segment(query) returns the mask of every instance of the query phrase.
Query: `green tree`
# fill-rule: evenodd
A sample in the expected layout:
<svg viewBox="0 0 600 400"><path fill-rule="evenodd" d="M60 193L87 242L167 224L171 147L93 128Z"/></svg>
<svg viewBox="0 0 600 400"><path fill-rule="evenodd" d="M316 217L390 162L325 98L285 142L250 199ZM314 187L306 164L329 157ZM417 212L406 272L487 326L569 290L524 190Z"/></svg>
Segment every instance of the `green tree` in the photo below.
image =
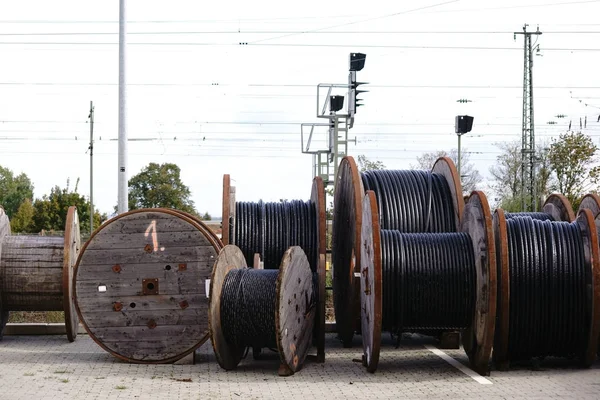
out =
<svg viewBox="0 0 600 400"><path fill-rule="evenodd" d="M171 208L198 215L191 198L191 192L188 186L183 183L180 176L180 169L176 164L170 163L165 163L160 165L156 163L150 163L147 167L129 180L129 189L128 200L130 209L151 208Z"/></svg>
<svg viewBox="0 0 600 400"><path fill-rule="evenodd" d="M200 217L201 220L208 221L212 220L212 216L208 213L208 211L206 212L201 216Z"/></svg>
<svg viewBox="0 0 600 400"><path fill-rule="evenodd" d="M558 188L559 192L565 195L571 202L574 208L577 209L582 197L586 191L590 190L598 173L598 167L591 168L597 160L596 155L598 148L590 137L580 132L567 132L560 135L558 139L553 139L549 151L548 156L550 163L552 169L556 175Z"/></svg>
<svg viewBox="0 0 600 400"><path fill-rule="evenodd" d="M368 159L365 155L358 155L357 160L357 165L359 169L360 173L369 170L378 170L385 169L385 166L382 161L376 160L377 161L372 161Z"/></svg>
<svg viewBox="0 0 600 400"><path fill-rule="evenodd" d="M66 188L60 188L58 185L52 188L49 195L45 195L40 199L36 199L33 204L35 211L33 218L33 228L34 232L39 232L43 230L49 230L64 231L68 209L71 206L76 206L77 208L81 232L90 232L90 226L89 222L90 216L90 205L89 200L77 192L79 180L77 180L74 190L70 190L68 180ZM95 211L94 216L94 226L97 227L107 218L106 214L102 215Z"/></svg>
<svg viewBox="0 0 600 400"><path fill-rule="evenodd" d="M33 199L33 184L27 175L23 173L16 176L14 174L10 169L0 166L0 205L2 205L10 219L16 214L22 202L23 202L27 199Z"/></svg>
<svg viewBox="0 0 600 400"><path fill-rule="evenodd" d="M33 219L35 213L35 209L30 199L26 199L20 205L18 210L10 222L11 224L12 231L16 233L31 233L35 232Z"/></svg>
<svg viewBox="0 0 600 400"><path fill-rule="evenodd" d="M470 160L470 153L465 149L461 149L461 181L463 192L470 193L477 188L479 184L483 181L483 178ZM417 165L411 165L411 168L425 170L431 170L436 160L441 157L450 157L456 165L458 162L458 149L451 149L449 153L443 150L425 153L417 157Z"/></svg>
<svg viewBox="0 0 600 400"><path fill-rule="evenodd" d="M516 141L511 142L503 142L495 144L501 149L501 154L497 156L496 163L489 170L492 177L492 182L491 187L496 195L496 205L508 212L518 212L522 211L521 181L521 168L522 164L521 143ZM536 162L535 167L536 181L536 192L538 196L538 210L544 199L555 189L555 182L549 158L549 148L547 143L542 143L536 147ZM525 200L529 202L529 195Z"/></svg>

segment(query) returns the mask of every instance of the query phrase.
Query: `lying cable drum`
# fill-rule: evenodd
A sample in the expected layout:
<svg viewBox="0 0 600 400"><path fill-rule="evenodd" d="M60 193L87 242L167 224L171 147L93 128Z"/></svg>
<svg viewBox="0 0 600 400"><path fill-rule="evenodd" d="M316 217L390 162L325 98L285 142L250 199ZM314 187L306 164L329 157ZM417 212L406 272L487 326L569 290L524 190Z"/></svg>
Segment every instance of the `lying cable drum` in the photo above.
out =
<svg viewBox="0 0 600 400"><path fill-rule="evenodd" d="M498 260L498 279L499 283L498 320L494 348L494 359L498 369L507 369L511 361L526 361L533 358L554 356L561 357L578 357L584 366L589 366L594 360L598 345L600 306L600 261L598 257L598 236L590 210L581 210L574 222L539 220L528 217L518 217L507 219L503 210L498 208L493 216Z"/></svg>
<svg viewBox="0 0 600 400"><path fill-rule="evenodd" d="M316 310L316 294L313 290L313 276L306 255L300 247L296 246L291 247L284 253L278 270L255 269L247 268L245 256L237 246L227 244L220 253L214 266L211 278L210 288L209 321L212 345L219 365L226 370L232 370L236 368L249 348L276 348L280 357L279 375L286 376L293 374L301 369L310 347Z"/></svg>
<svg viewBox="0 0 600 400"><path fill-rule="evenodd" d="M223 239L226 244L233 244L239 247L246 259L246 264L255 268L278 269L285 251L292 246L300 246L307 256L313 276L317 298L318 312L316 318L314 335L318 362L324 362L325 320L325 265L326 247L325 194L323 180L319 177L313 178L310 200L306 201L298 200L279 202L235 202L235 188L231 186L230 175L223 175Z"/></svg>
<svg viewBox="0 0 600 400"><path fill-rule="evenodd" d="M355 331L360 331L360 308L359 278L362 213L362 203L365 190L374 190L379 212L379 223L382 229L392 229L407 233L432 232L457 232L463 215L464 203L460 181L455 165L449 157L442 157L435 162L431 171L379 170L360 173L353 158L349 156L343 158L339 166L334 195L334 215L332 237L332 251L334 299L337 333L345 347L352 346L352 339Z"/></svg>
<svg viewBox="0 0 600 400"><path fill-rule="evenodd" d="M76 207L72 206L67 209L64 236L11 236L9 219L0 206L0 337L2 336L10 311L64 311L66 338L71 342L75 341L79 327L79 320L74 306L72 280L74 268L81 246L79 221Z"/></svg>
<svg viewBox="0 0 600 400"><path fill-rule="evenodd" d="M223 245L217 236L195 216L175 210L158 208L134 210L119 215L106 222L94 232L81 251L73 278L77 311L83 325L92 339L105 350L117 358L134 363L172 363L191 353L208 339L208 287L213 264Z"/></svg>
<svg viewBox="0 0 600 400"><path fill-rule="evenodd" d="M381 229L376 197L373 191L367 191L363 204L360 289L361 297L361 327L363 346L363 363L369 372L375 372L379 363L381 336L383 329L399 336L402 332L462 330L463 347L468 355L473 369L484 376L489 374L489 359L491 354L495 324L496 298L496 262L492 226L492 217L486 197L482 192L474 191L466 204L459 232L433 233L406 233L396 230Z"/></svg>
<svg viewBox="0 0 600 400"><path fill-rule="evenodd" d="M541 212L522 212L510 213L505 211L504 214L506 219L510 219L516 217L530 217L537 220L562 221L570 222L575 220L575 215L570 201L562 194L555 193L550 195L546 200L543 206Z"/></svg>

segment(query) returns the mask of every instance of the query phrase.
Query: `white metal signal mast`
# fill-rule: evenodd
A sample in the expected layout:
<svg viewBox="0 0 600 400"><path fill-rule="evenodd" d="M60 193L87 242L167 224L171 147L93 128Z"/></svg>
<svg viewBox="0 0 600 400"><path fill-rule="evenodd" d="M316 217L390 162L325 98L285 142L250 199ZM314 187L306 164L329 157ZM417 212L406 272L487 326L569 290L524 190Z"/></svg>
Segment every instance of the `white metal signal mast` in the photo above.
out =
<svg viewBox="0 0 600 400"><path fill-rule="evenodd" d="M336 84L322 83L317 85L317 118L327 119L328 123L309 123L301 124L301 149L304 154L313 154L313 176L320 176L323 180L325 185L329 186L334 184L338 166L342 158L348 154L348 131L353 127L356 110L361 105L357 96L367 91L358 90L358 86L367 82L357 82L356 73L364 68L366 55L362 53L350 53L348 84ZM311 143L313 138L314 130L318 126L329 126L326 149L311 150ZM344 96L332 95L332 91L337 88L348 89L348 108L347 113L339 113L343 108ZM321 107L320 100L321 90L327 88L326 100ZM306 128L307 137L306 144L304 137Z"/></svg>

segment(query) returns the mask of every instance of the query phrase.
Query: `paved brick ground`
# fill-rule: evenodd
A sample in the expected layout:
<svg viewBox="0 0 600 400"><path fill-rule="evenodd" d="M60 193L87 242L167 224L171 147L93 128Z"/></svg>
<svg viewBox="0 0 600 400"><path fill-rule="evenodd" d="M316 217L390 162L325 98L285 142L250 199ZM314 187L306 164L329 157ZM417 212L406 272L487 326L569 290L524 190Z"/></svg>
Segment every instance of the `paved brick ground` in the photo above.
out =
<svg viewBox="0 0 600 400"><path fill-rule="evenodd" d="M574 362L562 360L549 360L535 369L530 366L517 367L508 372L492 371L489 379L493 385L483 385L478 383L423 347L423 339L406 340L398 350L390 343L384 344L379 369L375 374L368 374L359 363L352 360L360 358L360 348L342 349L332 335L327 339L327 362L319 365L308 360L303 370L290 378L277 377L277 360L275 355L256 362L250 355L235 372L223 372L216 362L209 342L198 350L196 365L140 365L123 363L106 353L85 335L80 335L75 343L67 343L65 336L6 336L0 343L0 399L21 400L64 399L205 399L209 398L240 399L269 398L307 399L316 398L338 399L411 398L551 398L555 397L588 398L600 398L600 362L590 369L579 369ZM466 358L462 351L444 351L466 365Z"/></svg>

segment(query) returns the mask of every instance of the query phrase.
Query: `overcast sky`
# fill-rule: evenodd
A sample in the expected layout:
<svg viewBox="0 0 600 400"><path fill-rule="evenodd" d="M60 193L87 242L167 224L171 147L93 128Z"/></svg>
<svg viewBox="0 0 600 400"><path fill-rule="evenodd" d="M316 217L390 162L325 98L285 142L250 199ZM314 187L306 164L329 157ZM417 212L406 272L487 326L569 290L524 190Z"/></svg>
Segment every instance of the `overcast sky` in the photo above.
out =
<svg viewBox="0 0 600 400"><path fill-rule="evenodd" d="M129 177L151 162L173 162L181 167L183 182L189 186L198 210L220 216L223 173L231 173L239 200L309 199L312 175L311 156L300 153L300 122L321 122L316 117L316 84L347 82L349 52L367 53L365 68L358 73L358 80L370 82L350 136L357 139L348 152L383 161L388 168L408 168L422 152L455 148L454 115L467 113L475 117L473 131L463 138L463 147L469 149L473 162L485 178L498 153L496 142L521 140L523 64L523 37L512 35L527 23L543 32L538 41L540 52L534 63L535 120L538 142L549 140L587 116L586 132L599 144L600 78L598 70L600 51L600 1L480 1L470 0L446 1L224 1L218 2L129 0L128 5L128 105ZM89 196L89 126L86 122L91 100L95 106L94 202L100 211L110 213L117 200L118 74L118 1L0 1L0 165L28 175L34 181L36 198L50 192L51 187L80 179L79 192ZM470 99L472 103L458 104L457 99Z"/></svg>

